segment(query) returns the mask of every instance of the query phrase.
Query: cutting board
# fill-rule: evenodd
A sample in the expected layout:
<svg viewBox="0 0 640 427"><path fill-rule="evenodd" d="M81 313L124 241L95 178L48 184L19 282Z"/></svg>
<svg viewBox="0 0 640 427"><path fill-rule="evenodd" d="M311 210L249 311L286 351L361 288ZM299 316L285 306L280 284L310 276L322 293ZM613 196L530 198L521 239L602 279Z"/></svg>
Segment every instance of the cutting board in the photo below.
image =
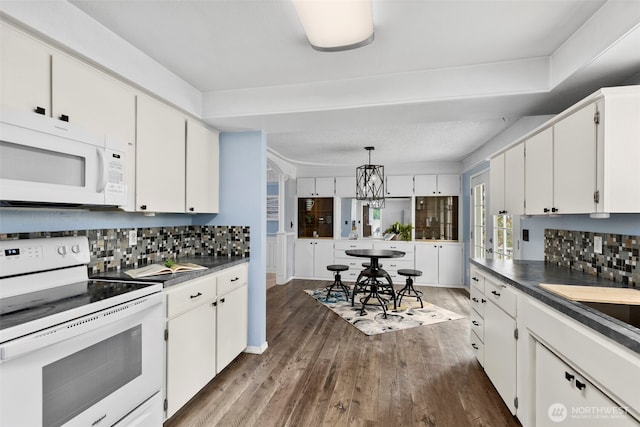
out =
<svg viewBox="0 0 640 427"><path fill-rule="evenodd" d="M553 284L540 284L540 287L561 296L574 301L620 304L640 305L640 290L628 288L598 287L594 286L565 285Z"/></svg>

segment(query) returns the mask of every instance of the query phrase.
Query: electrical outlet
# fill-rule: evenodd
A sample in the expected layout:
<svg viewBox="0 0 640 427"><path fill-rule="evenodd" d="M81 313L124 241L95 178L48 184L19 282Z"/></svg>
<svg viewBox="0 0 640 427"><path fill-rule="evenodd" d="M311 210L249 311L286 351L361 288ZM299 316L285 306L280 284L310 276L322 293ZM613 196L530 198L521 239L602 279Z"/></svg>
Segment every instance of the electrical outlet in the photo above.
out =
<svg viewBox="0 0 640 427"><path fill-rule="evenodd" d="M602 254L602 236L594 236L594 252L598 254Z"/></svg>
<svg viewBox="0 0 640 427"><path fill-rule="evenodd" d="M137 243L137 231L135 230L130 230L129 233L129 246L135 246Z"/></svg>

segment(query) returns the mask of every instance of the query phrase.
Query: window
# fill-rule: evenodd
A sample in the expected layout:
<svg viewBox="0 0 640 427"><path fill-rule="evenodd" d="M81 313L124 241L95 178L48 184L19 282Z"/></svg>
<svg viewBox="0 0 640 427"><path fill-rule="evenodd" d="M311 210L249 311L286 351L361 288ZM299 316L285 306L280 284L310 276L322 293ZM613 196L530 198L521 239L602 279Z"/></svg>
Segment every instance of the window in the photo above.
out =
<svg viewBox="0 0 640 427"><path fill-rule="evenodd" d="M474 186L473 191L473 257L481 259L485 258L486 250L485 243L486 245L486 208L485 187L485 183Z"/></svg>
<svg viewBox="0 0 640 427"><path fill-rule="evenodd" d="M494 259L509 260L513 258L513 223L511 215L494 215Z"/></svg>

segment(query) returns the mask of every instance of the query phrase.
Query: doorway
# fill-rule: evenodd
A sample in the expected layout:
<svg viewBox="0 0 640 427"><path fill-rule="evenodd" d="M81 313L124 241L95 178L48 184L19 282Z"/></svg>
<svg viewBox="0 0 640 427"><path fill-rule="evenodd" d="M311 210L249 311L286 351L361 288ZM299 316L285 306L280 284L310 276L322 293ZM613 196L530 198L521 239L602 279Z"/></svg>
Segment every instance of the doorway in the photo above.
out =
<svg viewBox="0 0 640 427"><path fill-rule="evenodd" d="M489 259L493 257L493 217L489 214L489 170L484 171L471 177L470 188L471 188L470 203L471 210L470 215L470 227L471 257L479 259Z"/></svg>

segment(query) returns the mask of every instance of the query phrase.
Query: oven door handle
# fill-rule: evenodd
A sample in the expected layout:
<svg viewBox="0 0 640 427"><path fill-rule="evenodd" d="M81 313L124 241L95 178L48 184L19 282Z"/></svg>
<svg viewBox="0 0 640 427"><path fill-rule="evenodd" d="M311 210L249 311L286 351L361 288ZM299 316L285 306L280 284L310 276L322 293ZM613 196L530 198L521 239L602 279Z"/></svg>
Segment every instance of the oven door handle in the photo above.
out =
<svg viewBox="0 0 640 427"><path fill-rule="evenodd" d="M8 342L0 346L0 361L6 361L62 341L67 340L109 325L125 318L162 304L162 293L156 293L91 314L58 325Z"/></svg>

